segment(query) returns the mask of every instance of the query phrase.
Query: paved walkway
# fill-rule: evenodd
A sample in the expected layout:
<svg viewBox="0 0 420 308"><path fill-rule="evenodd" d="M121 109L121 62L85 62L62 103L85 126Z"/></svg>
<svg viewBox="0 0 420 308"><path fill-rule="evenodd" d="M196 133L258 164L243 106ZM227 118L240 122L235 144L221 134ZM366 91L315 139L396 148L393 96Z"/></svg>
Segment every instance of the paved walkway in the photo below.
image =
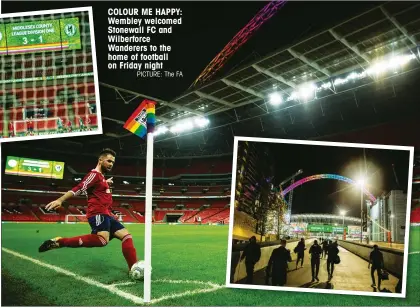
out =
<svg viewBox="0 0 420 308"><path fill-rule="evenodd" d="M297 255L292 252L292 256L293 262L289 263L288 280L286 286L291 287L313 288L357 291L378 292L376 288L371 287L371 283L370 269L368 269L368 262L339 246L339 255L341 259L341 263L335 266L334 272L332 280L328 283L327 264L326 259L321 259L319 274L320 281L312 283L312 279L309 250L310 245L307 245L303 267L301 269L300 264L296 270L296 263ZM395 287L398 283L398 279L390 274L389 279L381 282L381 292L395 292ZM265 278L265 269L259 271L254 274L254 285L266 285ZM236 283L245 284L245 279ZM375 273L375 279L377 284L377 278Z"/></svg>

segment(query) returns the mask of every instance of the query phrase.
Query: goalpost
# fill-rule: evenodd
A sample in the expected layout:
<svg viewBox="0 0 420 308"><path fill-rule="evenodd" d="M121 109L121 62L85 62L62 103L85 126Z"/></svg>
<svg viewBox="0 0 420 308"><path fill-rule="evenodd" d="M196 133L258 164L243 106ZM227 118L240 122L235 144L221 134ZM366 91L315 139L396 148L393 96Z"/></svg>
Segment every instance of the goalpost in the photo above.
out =
<svg viewBox="0 0 420 308"><path fill-rule="evenodd" d="M68 224L73 224L81 222L86 222L88 221L86 217L86 215L78 214L67 214L65 217L65 223Z"/></svg>
<svg viewBox="0 0 420 308"><path fill-rule="evenodd" d="M57 122L59 118L57 117L51 117L47 118L39 118L31 119L33 123L33 132L37 134L38 134L42 131L43 132L57 131L58 129ZM17 136L17 134L25 132L25 133L29 132L27 126L29 119L24 119L26 120L17 120L13 121L13 123L14 135ZM54 127L52 130L50 126ZM64 128L64 123L63 126Z"/></svg>

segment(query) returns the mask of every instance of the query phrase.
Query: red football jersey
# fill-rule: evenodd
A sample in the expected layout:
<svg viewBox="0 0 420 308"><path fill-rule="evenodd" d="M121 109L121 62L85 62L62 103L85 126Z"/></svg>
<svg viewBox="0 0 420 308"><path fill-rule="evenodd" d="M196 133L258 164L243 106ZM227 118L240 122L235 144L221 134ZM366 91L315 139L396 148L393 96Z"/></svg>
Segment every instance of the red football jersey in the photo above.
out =
<svg viewBox="0 0 420 308"><path fill-rule="evenodd" d="M88 173L80 183L71 190L75 196L83 194L87 195L88 203L88 207L86 217L89 218L98 214L103 214L111 216L111 209L113 201L111 192L108 184L104 176L96 170L92 170L92 171Z"/></svg>

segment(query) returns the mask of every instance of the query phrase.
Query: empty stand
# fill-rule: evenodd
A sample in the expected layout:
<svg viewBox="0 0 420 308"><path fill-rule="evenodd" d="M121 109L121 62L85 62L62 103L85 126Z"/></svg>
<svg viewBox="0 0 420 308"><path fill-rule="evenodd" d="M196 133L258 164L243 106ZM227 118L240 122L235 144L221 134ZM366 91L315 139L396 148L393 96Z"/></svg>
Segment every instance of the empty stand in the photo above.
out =
<svg viewBox="0 0 420 308"><path fill-rule="evenodd" d="M202 223L213 223L222 221L230 214L225 208L229 202L230 183L223 184L193 185L184 184L180 181L174 185L169 185L170 180L165 180L163 184L156 180L153 186L153 222L171 222L196 223L197 214L202 219ZM145 190L144 179L140 178L144 170L144 164L134 159L119 158L118 163L111 174L106 177L114 176L113 193L123 195L125 197L114 197L113 210L116 215L122 216L123 222L136 223L144 223L145 208L144 199L139 197L138 187L142 188L139 194L144 195ZM44 191L50 191L65 192L76 185L75 178L82 178L95 167L97 158L93 156L82 159L75 155L60 155L60 159L53 154L46 153L44 159L64 161L67 169L66 173L67 177L63 180L57 180L6 175L3 178L4 187L8 188L29 189ZM65 221L65 215L86 215L87 203L86 197L82 196L72 198L67 201L64 208L56 213L46 213L43 209L46 204L57 198L58 194L27 193L23 195L13 192L8 192L3 196L12 198L16 204L18 196L30 199L26 213L31 213L32 219L43 221ZM183 159L164 163L160 159L153 173L161 175L173 174L177 177L183 174L200 174L200 178L205 174L211 174L215 170L230 173L231 162L202 159L187 160ZM203 196L213 197L214 195L223 199L204 199ZM87 112L86 105L80 107L81 112ZM8 214L5 218L9 219L12 214ZM170 196L176 196L176 199L171 199ZM129 182L124 185L123 180ZM133 178L124 178L131 175ZM52 182L57 185L53 187Z"/></svg>
<svg viewBox="0 0 420 308"><path fill-rule="evenodd" d="M416 208L411 212L411 216L410 219L411 223L420 223L420 207Z"/></svg>
<svg viewBox="0 0 420 308"><path fill-rule="evenodd" d="M28 221L28 222L33 221L39 221L39 219L31 210L31 209L24 205L17 205L13 203L3 203L2 201L2 221L19 221L23 222Z"/></svg>
<svg viewBox="0 0 420 308"><path fill-rule="evenodd" d="M2 107L0 129L2 133L12 128L7 123L13 123L13 129L15 134L21 134L28 132L28 127L33 126L34 130L38 132L56 130L58 129L57 123L59 117L63 122L65 127L79 127L79 117L83 120L84 124L88 126L97 126L97 114L91 111L96 109L95 89L93 81L92 82L82 83L59 85L42 87L18 88L13 88L7 91L3 95L7 96L11 101L7 108ZM84 66L77 69L92 69L88 66ZM67 70L75 71L75 67L70 66ZM36 72L27 71L26 74L36 74ZM55 74L51 70L50 74ZM21 71L16 74L22 74Z"/></svg>

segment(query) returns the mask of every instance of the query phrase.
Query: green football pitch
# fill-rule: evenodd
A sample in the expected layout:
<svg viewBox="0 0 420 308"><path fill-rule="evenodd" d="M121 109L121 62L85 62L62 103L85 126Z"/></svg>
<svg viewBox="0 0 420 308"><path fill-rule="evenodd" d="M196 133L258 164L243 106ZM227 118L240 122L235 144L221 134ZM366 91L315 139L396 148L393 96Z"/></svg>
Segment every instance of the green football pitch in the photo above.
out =
<svg viewBox="0 0 420 308"><path fill-rule="evenodd" d="M420 306L420 227L411 227L408 269L407 295L405 299L349 295L235 289L225 288L228 233L228 226L211 226L153 225L152 254L152 306ZM2 223L2 306L125 306L142 305L143 283L130 281L127 276L126 264L121 252L121 243L117 240L111 241L109 245L103 248L59 249L40 254L37 249L44 240L57 236L74 236L88 233L91 229L85 224L68 225L64 224L18 223ZM143 245L144 225L126 225L133 235L139 258L143 258Z"/></svg>

